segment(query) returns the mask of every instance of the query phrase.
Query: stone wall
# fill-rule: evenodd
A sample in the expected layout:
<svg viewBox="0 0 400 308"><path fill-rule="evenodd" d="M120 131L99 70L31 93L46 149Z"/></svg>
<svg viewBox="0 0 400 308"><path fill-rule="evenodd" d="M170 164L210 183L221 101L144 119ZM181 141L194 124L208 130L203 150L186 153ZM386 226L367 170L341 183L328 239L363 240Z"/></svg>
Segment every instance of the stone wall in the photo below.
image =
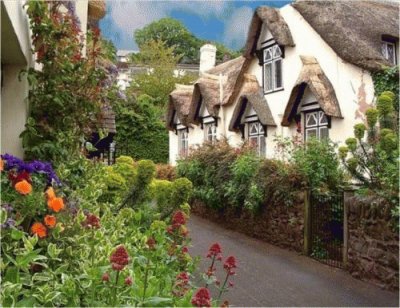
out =
<svg viewBox="0 0 400 308"><path fill-rule="evenodd" d="M398 232L394 230L394 222L391 216L391 207L380 199L374 198L366 198L350 197L346 202L348 209L348 260L347 267L350 273L356 278L372 282L383 288L391 290L397 290L399 286L399 237Z"/></svg>
<svg viewBox="0 0 400 308"><path fill-rule="evenodd" d="M283 204L275 205L269 205L264 207L261 213L257 214L253 214L248 211L237 212L234 208L230 207L220 211L208 208L199 201L194 201L192 205L192 212L200 216L218 223L229 229L235 230L248 235L278 246L291 249L302 253L303 247L304 211L304 194L300 192L294 205L288 206Z"/></svg>

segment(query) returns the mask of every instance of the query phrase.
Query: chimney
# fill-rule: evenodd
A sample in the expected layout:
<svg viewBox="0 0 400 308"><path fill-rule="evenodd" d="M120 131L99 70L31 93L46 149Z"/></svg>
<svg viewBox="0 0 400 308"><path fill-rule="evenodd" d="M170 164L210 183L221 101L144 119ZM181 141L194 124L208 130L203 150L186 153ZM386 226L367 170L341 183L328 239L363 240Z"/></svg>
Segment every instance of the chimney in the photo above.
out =
<svg viewBox="0 0 400 308"><path fill-rule="evenodd" d="M214 45L210 44L204 44L200 49L200 66L199 68L200 74L214 67L216 62L216 52L217 48Z"/></svg>

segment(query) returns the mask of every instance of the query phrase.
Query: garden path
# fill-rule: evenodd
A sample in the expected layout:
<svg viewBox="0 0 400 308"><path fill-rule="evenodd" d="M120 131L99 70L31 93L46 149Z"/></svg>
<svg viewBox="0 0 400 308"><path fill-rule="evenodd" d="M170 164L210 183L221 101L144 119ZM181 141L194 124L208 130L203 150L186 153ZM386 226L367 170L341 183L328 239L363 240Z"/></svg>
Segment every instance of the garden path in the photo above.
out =
<svg viewBox="0 0 400 308"><path fill-rule="evenodd" d="M192 256L202 256L200 270L204 272L210 260L205 258L210 245L215 242L219 242L222 246L224 258L232 254L237 258L239 266L234 280L235 286L226 296L231 305L249 307L272 306L371 306L398 307L398 293L385 291L371 284L357 280L344 271L339 269L330 267L292 251L288 251L230 230L225 229L216 224L192 215L188 225L193 246L188 250ZM222 278L223 272L218 276Z"/></svg>

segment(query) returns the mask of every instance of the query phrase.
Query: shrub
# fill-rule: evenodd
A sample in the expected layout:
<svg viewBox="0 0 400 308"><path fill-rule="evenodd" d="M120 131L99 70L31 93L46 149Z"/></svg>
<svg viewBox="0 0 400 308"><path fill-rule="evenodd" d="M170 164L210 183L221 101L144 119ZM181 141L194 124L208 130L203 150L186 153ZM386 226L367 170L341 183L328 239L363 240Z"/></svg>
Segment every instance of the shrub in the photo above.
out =
<svg viewBox="0 0 400 308"><path fill-rule="evenodd" d="M319 141L314 139L301 146L297 147L293 154L292 159L293 164L297 167L300 173L304 175L308 188L316 194L330 195L332 193L336 193L338 188L343 187L343 173L341 169L338 157L335 151L335 145L327 141Z"/></svg>
<svg viewBox="0 0 400 308"><path fill-rule="evenodd" d="M167 180L172 181L176 179L176 172L175 167L169 164L157 164L156 167L156 178L162 180Z"/></svg>
<svg viewBox="0 0 400 308"><path fill-rule="evenodd" d="M186 178L178 178L173 182L172 189L173 187L171 198L171 203L174 208L178 208L181 205L188 202L192 196L193 186L192 182Z"/></svg>
<svg viewBox="0 0 400 308"><path fill-rule="evenodd" d="M366 112L368 127L368 137L365 141L364 134L360 134L359 127L364 124L356 124L354 130L355 138L347 138L346 143L347 147L342 147L340 157L344 165L352 177L358 180L362 185L361 189L366 189L381 196L396 206L398 202L398 136L392 128L396 126L393 119L395 118L393 104L394 94L385 90L378 98L377 109L370 109ZM379 127L377 124L379 119Z"/></svg>
<svg viewBox="0 0 400 308"><path fill-rule="evenodd" d="M171 202L171 197L173 193L174 189L173 184L172 182L166 180L162 180L154 179L151 183L149 187L149 198L154 199L157 204L158 210L161 211L166 208Z"/></svg>

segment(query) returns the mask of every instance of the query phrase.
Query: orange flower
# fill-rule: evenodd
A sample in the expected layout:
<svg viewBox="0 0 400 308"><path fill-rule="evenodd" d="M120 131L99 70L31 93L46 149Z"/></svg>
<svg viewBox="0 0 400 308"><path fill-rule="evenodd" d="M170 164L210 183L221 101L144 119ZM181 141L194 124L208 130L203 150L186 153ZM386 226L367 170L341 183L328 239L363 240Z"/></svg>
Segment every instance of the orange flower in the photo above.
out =
<svg viewBox="0 0 400 308"><path fill-rule="evenodd" d="M44 218L44 222L47 227L52 228L56 225L56 217L52 215L46 215Z"/></svg>
<svg viewBox="0 0 400 308"><path fill-rule="evenodd" d="M48 201L48 207L55 212L59 212L60 210L64 209L64 203L62 198L54 198L49 200Z"/></svg>
<svg viewBox="0 0 400 308"><path fill-rule="evenodd" d="M15 184L15 188L17 191L18 192L23 195L26 195L32 192L32 187L30 183L29 185L29 182L25 180L22 180Z"/></svg>
<svg viewBox="0 0 400 308"><path fill-rule="evenodd" d="M50 188L49 186L45 193L46 194L48 199L50 200L57 197L56 196L56 195L54 191L53 187L50 186Z"/></svg>
<svg viewBox="0 0 400 308"><path fill-rule="evenodd" d="M38 235L39 238L43 238L47 236L47 230L45 226L42 223L36 222L32 225L31 230L31 232L34 234Z"/></svg>
<svg viewBox="0 0 400 308"><path fill-rule="evenodd" d="M0 171L3 171L4 169L4 162L0 157Z"/></svg>

